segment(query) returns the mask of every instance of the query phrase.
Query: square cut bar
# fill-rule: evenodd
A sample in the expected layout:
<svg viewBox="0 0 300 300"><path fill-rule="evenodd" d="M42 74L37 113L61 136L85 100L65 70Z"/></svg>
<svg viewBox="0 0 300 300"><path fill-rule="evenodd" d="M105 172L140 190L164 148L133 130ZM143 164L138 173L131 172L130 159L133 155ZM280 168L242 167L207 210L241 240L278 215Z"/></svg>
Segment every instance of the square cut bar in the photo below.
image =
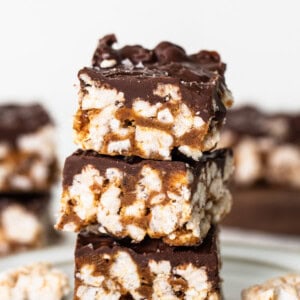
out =
<svg viewBox="0 0 300 300"><path fill-rule="evenodd" d="M101 39L93 57L93 68L83 68L78 75L80 81L79 102L79 108L74 119L75 143L85 150L93 150L101 154L111 155L138 156L148 159L170 160L172 150L177 149L184 154L196 160L200 158L203 152L213 149L219 140L219 129L223 124L227 109L232 103L232 96L226 86L224 77L225 67L217 52L202 51L188 56L183 48L168 42L162 42L153 49L149 50L140 46L126 46L117 50L112 47L116 40L115 36L110 35Z"/></svg>
<svg viewBox="0 0 300 300"><path fill-rule="evenodd" d="M99 155L95 152L79 150L66 159L63 175L63 188L60 215L56 228L67 231L76 231L85 230L105 233L118 238L130 237L133 242L141 242L147 235L153 238L162 238L165 243L172 245L193 245L201 243L212 224L217 223L231 210L231 195L227 188L227 183L232 172L232 153L227 148L210 153L204 154L200 161L167 161L143 160L139 158L111 157Z"/></svg>
<svg viewBox="0 0 300 300"><path fill-rule="evenodd" d="M49 240L51 231L49 209L50 194L31 194L19 195L21 194L14 195L10 194L6 195L1 194L0 197L0 256L5 255L24 250L38 248L46 244Z"/></svg>
<svg viewBox="0 0 300 300"><path fill-rule="evenodd" d="M42 192L48 191L57 176L57 161L55 152L54 133L54 126L52 121L46 111L39 104L26 105L9 104L5 105L0 105L0 193L21 191L19 192L31 192L35 191Z"/></svg>
<svg viewBox="0 0 300 300"><path fill-rule="evenodd" d="M212 227L202 246L190 247L172 247L165 244L160 240L147 239L139 244L132 244L127 241L115 241L112 237L79 233L75 254L75 285L74 300L96 299L100 300L104 299L125 300L129 299L140 300L145 299L149 300L162 299L175 300L179 299L194 300L214 300L221 299L221 283L219 275L220 263L217 234L217 230Z"/></svg>

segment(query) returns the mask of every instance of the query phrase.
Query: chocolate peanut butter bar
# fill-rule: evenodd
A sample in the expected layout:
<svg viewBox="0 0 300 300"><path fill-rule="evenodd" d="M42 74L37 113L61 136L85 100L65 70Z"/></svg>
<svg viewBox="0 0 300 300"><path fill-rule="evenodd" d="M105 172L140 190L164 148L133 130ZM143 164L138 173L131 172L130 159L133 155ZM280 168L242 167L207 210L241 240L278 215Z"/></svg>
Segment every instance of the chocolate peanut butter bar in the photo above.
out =
<svg viewBox="0 0 300 300"><path fill-rule="evenodd" d="M30 265L24 266L6 271L0 273L0 294L2 300L19 300L23 299L30 300L39 300L43 299L48 300L63 300L70 292L70 287L68 278L66 274L46 263L35 263Z"/></svg>
<svg viewBox="0 0 300 300"><path fill-rule="evenodd" d="M50 230L50 219L48 211L49 208L50 194L26 194L22 195L18 194L14 195L10 194L8 195L0 194L0 256L10 254L14 252L41 247L48 241Z"/></svg>
<svg viewBox="0 0 300 300"><path fill-rule="evenodd" d="M61 200L61 210L57 228L68 231L75 231L86 230L104 233L120 238L129 237L134 242L141 242L147 235L153 238L162 238L164 242L170 245L193 245L201 243L212 224L217 223L230 211L232 199L227 187L228 181L233 169L232 164L232 154L230 150L224 149L204 154L199 161L188 160L182 161L166 161L144 160L139 158L111 157L99 155L95 152L79 150L66 159L63 174L63 192Z"/></svg>
<svg viewBox="0 0 300 300"><path fill-rule="evenodd" d="M84 233L78 235L75 257L75 289L74 300L93 299L145 299L149 300L160 299L167 299L171 300L182 299L213 300L221 299L221 282L219 276L220 261L217 237L217 231L213 227L204 242L201 246L193 247L170 247L161 241L148 238L139 244L133 244L128 241L121 240L117 241L107 236L102 236Z"/></svg>
<svg viewBox="0 0 300 300"><path fill-rule="evenodd" d="M198 161L203 152L213 149L219 140L219 131L224 121L227 109L232 103L232 96L226 86L224 77L225 65L217 52L202 51L188 56L183 48L169 42L162 42L150 50L138 45L115 49L113 46L116 41L115 35L109 35L101 39L93 57L92 67L87 67L80 70L78 76L80 81L79 108L74 120L75 143L85 150L93 150L101 154L111 155L138 156L149 159L171 160L172 150L177 149L182 153Z"/></svg>
<svg viewBox="0 0 300 300"><path fill-rule="evenodd" d="M243 106L229 111L219 146L233 147L234 153L235 170L233 178L232 194L235 201L232 211L224 221L224 225L231 227L236 227L249 230L257 230L275 234L283 234L300 235L300 220L299 216L300 200L300 113L266 113L252 106Z"/></svg>
<svg viewBox="0 0 300 300"><path fill-rule="evenodd" d="M43 192L48 190L57 176L57 164L55 151L54 134L54 126L52 121L46 111L39 104L25 105L13 105L9 104L0 106L0 192L31 192L36 191Z"/></svg>
<svg viewBox="0 0 300 300"><path fill-rule="evenodd" d="M294 274L290 274L276 278L271 279L262 284L258 284L250 287L242 291L242 300L296 300L300 299L300 275Z"/></svg>
<svg viewBox="0 0 300 300"><path fill-rule="evenodd" d="M261 182L265 182L271 185L289 186L300 189L300 112L297 114L278 113L268 114L261 111L254 107L248 106L243 106L229 112L222 137L220 146L233 147L235 155L235 174L234 179L237 185L251 186Z"/></svg>

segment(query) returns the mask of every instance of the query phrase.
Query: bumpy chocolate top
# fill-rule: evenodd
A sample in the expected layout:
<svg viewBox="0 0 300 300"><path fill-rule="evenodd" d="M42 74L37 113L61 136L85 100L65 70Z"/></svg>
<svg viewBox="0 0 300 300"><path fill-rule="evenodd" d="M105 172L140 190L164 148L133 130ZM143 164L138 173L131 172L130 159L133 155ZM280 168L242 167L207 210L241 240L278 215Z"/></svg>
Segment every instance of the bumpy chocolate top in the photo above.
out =
<svg viewBox="0 0 300 300"><path fill-rule="evenodd" d="M102 236L84 232L78 235L77 243L75 253L75 257L86 257L86 263L91 263L88 259L95 259L97 262L97 254L108 253L112 253L120 250L129 252L129 253L141 268L147 267L149 260L159 261L164 260L170 261L171 266L176 266L187 263L191 263L197 267L207 266L209 280L213 281L218 281L218 277L216 277L219 266L218 257L218 248L217 229L212 226L204 242L200 246L190 247L172 247L167 245L160 240L147 238L140 243L136 244L132 244L129 240L117 240L108 236Z"/></svg>
<svg viewBox="0 0 300 300"><path fill-rule="evenodd" d="M300 112L295 114L281 113L266 113L253 106L247 105L232 110L228 112L226 125L224 127L225 131L227 129L232 131L239 136L243 136L245 135L257 137L271 137L281 142L300 143Z"/></svg>
<svg viewBox="0 0 300 300"><path fill-rule="evenodd" d="M225 116L226 110L221 98L226 88L224 77L226 66L221 60L219 54L213 51L201 51L195 54L189 55L181 47L169 42L161 42L153 49L147 49L139 45L128 46L118 49L113 49L113 44L117 41L115 35L108 35L100 40L92 60L92 64L93 68L84 68L79 73L79 79L83 74L87 74L92 80L97 81L123 92L125 96L125 106L130 107L135 99L140 97L144 98L151 103L161 102L162 100L158 95L152 95L158 83L173 84L179 86L183 97L187 103L194 111L198 111L201 118L206 121L213 116L215 120L223 120ZM85 84L81 79L81 86L84 90ZM216 113L214 110L213 99L215 101ZM108 60L112 64L105 65Z"/></svg>
<svg viewBox="0 0 300 300"><path fill-rule="evenodd" d="M81 172L83 167L90 164L97 168L102 174L108 168L113 167L117 168L126 173L134 177L138 174L144 165L149 165L156 169L160 169L165 172L172 170L185 171L188 165L196 176L197 176L207 161L212 161L217 164L218 167L223 173L227 155L232 155L232 151L229 149L221 149L211 152L204 153L199 161L195 161L182 156L179 159L173 156L172 161L143 160L137 157L130 157L116 156L112 157L99 154L91 150L85 151L79 149L66 159L63 172L63 185L67 186L71 185L73 181L73 177Z"/></svg>
<svg viewBox="0 0 300 300"><path fill-rule="evenodd" d="M31 133L35 131L46 124L53 123L50 117L46 111L41 105L37 104L24 105L18 104L5 104L0 106L0 140L14 142L18 136L22 134Z"/></svg>
<svg viewBox="0 0 300 300"><path fill-rule="evenodd" d="M147 49L140 45L126 46L119 49L115 49L111 46L117 42L116 36L112 34L105 36L99 40L99 43L92 60L93 67L100 67L102 61L112 59L116 61L117 66L122 66L122 62L127 59L134 65L143 64L141 65L148 66L155 65L155 67L177 63L182 64L183 75L186 75L186 79L193 79L197 78L197 72L194 70L189 72L188 69L194 64L199 64L211 71L216 71L221 74L224 74L226 66L221 60L219 54L214 51L207 51L203 50L195 54L187 55L183 48L170 42L165 41L160 43L153 49ZM162 69L166 71L174 65ZM189 63L191 65L187 65L185 71L184 64Z"/></svg>

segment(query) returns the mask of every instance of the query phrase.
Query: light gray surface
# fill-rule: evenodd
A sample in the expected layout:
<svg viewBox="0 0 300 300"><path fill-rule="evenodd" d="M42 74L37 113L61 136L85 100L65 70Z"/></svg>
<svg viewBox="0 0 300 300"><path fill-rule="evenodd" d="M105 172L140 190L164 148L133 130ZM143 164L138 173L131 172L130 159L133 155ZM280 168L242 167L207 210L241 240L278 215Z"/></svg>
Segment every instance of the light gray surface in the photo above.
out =
<svg viewBox="0 0 300 300"><path fill-rule="evenodd" d="M289 249L277 247L269 247L266 245L257 245L242 243L230 242L223 239L222 246L223 268L222 273L224 293L227 300L235 300L240 299L240 293L242 289L256 283L260 283L270 278L290 273L300 272L300 254L299 249ZM38 251L34 251L5 258L0 259L0 271L4 270L33 262L42 261L52 262L55 266L66 272L69 276L72 285L73 283L73 258L74 246L70 239L69 241L61 245ZM72 300L72 295L68 300Z"/></svg>

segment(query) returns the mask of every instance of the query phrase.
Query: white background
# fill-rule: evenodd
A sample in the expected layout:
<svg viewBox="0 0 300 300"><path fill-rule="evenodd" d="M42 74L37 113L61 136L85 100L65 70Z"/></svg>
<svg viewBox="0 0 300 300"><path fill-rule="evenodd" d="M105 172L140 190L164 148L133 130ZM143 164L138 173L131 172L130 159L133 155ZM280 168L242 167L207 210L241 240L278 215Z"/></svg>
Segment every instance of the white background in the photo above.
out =
<svg viewBox="0 0 300 300"><path fill-rule="evenodd" d="M27 101L38 98L50 110L58 126L58 140L62 157L68 155L75 147L72 143L72 115L75 111L77 102L75 85L77 81L76 75L78 70L89 63L98 39L104 34L115 32L119 39L120 45L138 43L151 47L155 46L159 41L167 39L182 45L190 52L205 48L218 50L227 64L227 82L234 94L237 103L252 101L267 109L278 110L300 110L300 1L296 0L273 1L255 0L248 1L238 0L188 0L184 1L170 0L113 0L77 1L73 0L47 1L8 1L0 0L0 103L9 100Z"/></svg>

